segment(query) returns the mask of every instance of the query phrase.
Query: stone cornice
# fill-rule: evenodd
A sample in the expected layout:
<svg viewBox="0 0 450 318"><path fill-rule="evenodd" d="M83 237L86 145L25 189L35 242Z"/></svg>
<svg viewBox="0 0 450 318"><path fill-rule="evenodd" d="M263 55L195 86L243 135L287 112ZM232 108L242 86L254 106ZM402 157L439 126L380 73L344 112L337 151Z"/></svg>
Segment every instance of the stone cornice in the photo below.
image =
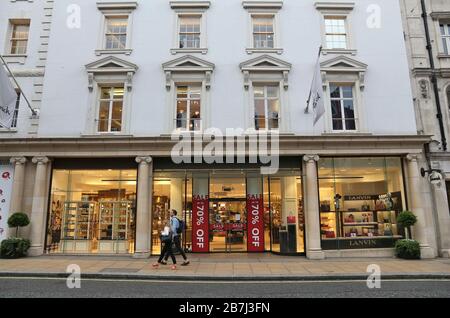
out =
<svg viewBox="0 0 450 318"><path fill-rule="evenodd" d="M171 140L170 136L148 137L127 137L105 138L100 136L96 138L37 138L31 139L9 138L0 139L1 157L27 156L70 157L121 157L160 156L169 157L172 149L176 142ZM420 135L348 136L307 136L281 135L279 142L279 152L281 156L311 155L328 156L367 155L397 155L418 154L422 152L423 145L431 140L431 136Z"/></svg>

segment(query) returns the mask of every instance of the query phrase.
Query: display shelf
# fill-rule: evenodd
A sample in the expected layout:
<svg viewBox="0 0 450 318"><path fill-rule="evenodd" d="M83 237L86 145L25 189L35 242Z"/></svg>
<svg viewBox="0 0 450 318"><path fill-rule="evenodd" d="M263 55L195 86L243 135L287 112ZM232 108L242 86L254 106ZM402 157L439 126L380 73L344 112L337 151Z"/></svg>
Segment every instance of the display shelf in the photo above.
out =
<svg viewBox="0 0 450 318"><path fill-rule="evenodd" d="M365 223L359 222L355 222L351 223L343 223L343 226L363 226L378 225L378 223L376 222L369 222Z"/></svg>

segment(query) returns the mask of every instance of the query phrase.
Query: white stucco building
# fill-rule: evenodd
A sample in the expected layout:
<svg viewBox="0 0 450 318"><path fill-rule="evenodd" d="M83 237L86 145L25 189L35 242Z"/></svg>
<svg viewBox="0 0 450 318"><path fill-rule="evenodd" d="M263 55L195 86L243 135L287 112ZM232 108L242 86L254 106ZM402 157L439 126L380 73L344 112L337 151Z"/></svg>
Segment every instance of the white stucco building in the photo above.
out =
<svg viewBox="0 0 450 318"><path fill-rule="evenodd" d="M420 175L422 149L431 137L418 134L399 2L386 0L359 0L354 2L305 0L263 1L222 0L200 1L28 1L3 1L0 12L0 29L5 30L0 46L24 90L40 113L38 117L30 119L30 111L21 102L16 129L0 131L0 157L15 167L10 211L23 210L30 214L32 222L28 234L32 241L31 256L46 253L107 254L128 253L140 258L159 253L159 232L164 227L169 209L175 209L186 222L183 245L192 252L268 252L305 255L310 258L392 255L394 242L404 235L396 220L399 211L410 209L420 218L413 235L421 242L423 258L435 257L438 253L435 219L426 181ZM228 128L254 129L256 135L266 132L279 136L280 168L276 175L260 175L261 162L175 164L170 157L175 141L171 141L170 133L198 135L212 126L224 132ZM315 126L312 112L304 113L320 45L323 49L320 58L326 113ZM15 24L26 28L28 22L28 43L25 52L11 52Z"/></svg>

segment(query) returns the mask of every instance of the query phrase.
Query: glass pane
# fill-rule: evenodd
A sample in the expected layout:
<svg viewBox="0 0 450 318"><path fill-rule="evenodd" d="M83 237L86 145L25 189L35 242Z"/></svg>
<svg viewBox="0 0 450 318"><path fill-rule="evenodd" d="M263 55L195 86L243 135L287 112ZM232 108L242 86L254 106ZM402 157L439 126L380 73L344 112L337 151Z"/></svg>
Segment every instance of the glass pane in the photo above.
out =
<svg viewBox="0 0 450 318"><path fill-rule="evenodd" d="M353 98L353 87L351 86L342 86L343 97L346 98Z"/></svg>
<svg viewBox="0 0 450 318"><path fill-rule="evenodd" d="M191 121L190 126L190 130L197 131L201 129L201 111L200 113L201 108L200 101L198 100L192 100L190 106L190 115Z"/></svg>
<svg viewBox="0 0 450 318"><path fill-rule="evenodd" d="M330 94L331 98L340 98L340 91L339 86L333 85L334 84L330 84L330 92L331 92Z"/></svg>
<svg viewBox="0 0 450 318"><path fill-rule="evenodd" d="M267 86L267 97L278 97L279 91L279 87L277 86Z"/></svg>
<svg viewBox="0 0 450 318"><path fill-rule="evenodd" d="M176 128L186 128L187 124L187 101L178 101L177 104L176 124Z"/></svg>
<svg viewBox="0 0 450 318"><path fill-rule="evenodd" d="M341 119L333 119L333 130L343 130L343 124Z"/></svg>
<svg viewBox="0 0 450 318"><path fill-rule="evenodd" d="M105 87L101 88L101 99L107 99L109 100L110 98L111 88L109 87Z"/></svg>
<svg viewBox="0 0 450 318"><path fill-rule="evenodd" d="M187 98L188 88L187 86L177 86L177 98Z"/></svg>
<svg viewBox="0 0 450 318"><path fill-rule="evenodd" d="M346 127L344 128L347 130L356 130L356 121L353 119L349 120L345 120Z"/></svg>
<svg viewBox="0 0 450 318"><path fill-rule="evenodd" d="M255 100L255 117L265 117L265 101L263 100Z"/></svg>
<svg viewBox="0 0 450 318"><path fill-rule="evenodd" d="M26 40L12 40L11 43L11 54L26 54L27 47L28 41Z"/></svg>
<svg viewBox="0 0 450 318"><path fill-rule="evenodd" d="M115 87L113 91L113 98L116 99L123 99L124 93L124 88L122 87Z"/></svg>
<svg viewBox="0 0 450 318"><path fill-rule="evenodd" d="M354 112L354 108L353 101L349 100L345 100L343 101L344 105L344 114L346 119L350 119L355 118Z"/></svg>
<svg viewBox="0 0 450 318"><path fill-rule="evenodd" d="M101 102L100 104L99 115L99 119L98 117L99 122L98 131L101 132L106 132L110 129L108 128L109 120L109 107L110 103L108 102Z"/></svg>
<svg viewBox="0 0 450 318"><path fill-rule="evenodd" d="M264 98L264 87L260 86L255 86L253 87L254 95L255 97Z"/></svg>
<svg viewBox="0 0 450 318"><path fill-rule="evenodd" d="M111 127L111 131L115 132L119 132L121 131L122 123L122 106L123 106L122 102L115 102L113 103L112 118Z"/></svg>
<svg viewBox="0 0 450 318"><path fill-rule="evenodd" d="M14 25L12 36L13 39L28 39L29 27L29 25Z"/></svg>
<svg viewBox="0 0 450 318"><path fill-rule="evenodd" d="M331 100L332 112L332 118L335 119L340 119L342 118L341 103L340 101L333 100L332 102Z"/></svg>

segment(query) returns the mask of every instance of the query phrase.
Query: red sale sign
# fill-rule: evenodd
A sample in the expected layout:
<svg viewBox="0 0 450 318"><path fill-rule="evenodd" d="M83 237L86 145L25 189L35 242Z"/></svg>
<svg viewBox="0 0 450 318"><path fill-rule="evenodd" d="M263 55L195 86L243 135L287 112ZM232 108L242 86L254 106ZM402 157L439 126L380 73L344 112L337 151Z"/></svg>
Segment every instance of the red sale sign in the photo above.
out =
<svg viewBox="0 0 450 318"><path fill-rule="evenodd" d="M194 195L192 203L193 203L192 219L192 252L209 252L209 197L206 195Z"/></svg>
<svg viewBox="0 0 450 318"><path fill-rule="evenodd" d="M253 195L249 194L247 197L247 247L249 252L264 252L264 231L263 208L263 199L262 195Z"/></svg>

